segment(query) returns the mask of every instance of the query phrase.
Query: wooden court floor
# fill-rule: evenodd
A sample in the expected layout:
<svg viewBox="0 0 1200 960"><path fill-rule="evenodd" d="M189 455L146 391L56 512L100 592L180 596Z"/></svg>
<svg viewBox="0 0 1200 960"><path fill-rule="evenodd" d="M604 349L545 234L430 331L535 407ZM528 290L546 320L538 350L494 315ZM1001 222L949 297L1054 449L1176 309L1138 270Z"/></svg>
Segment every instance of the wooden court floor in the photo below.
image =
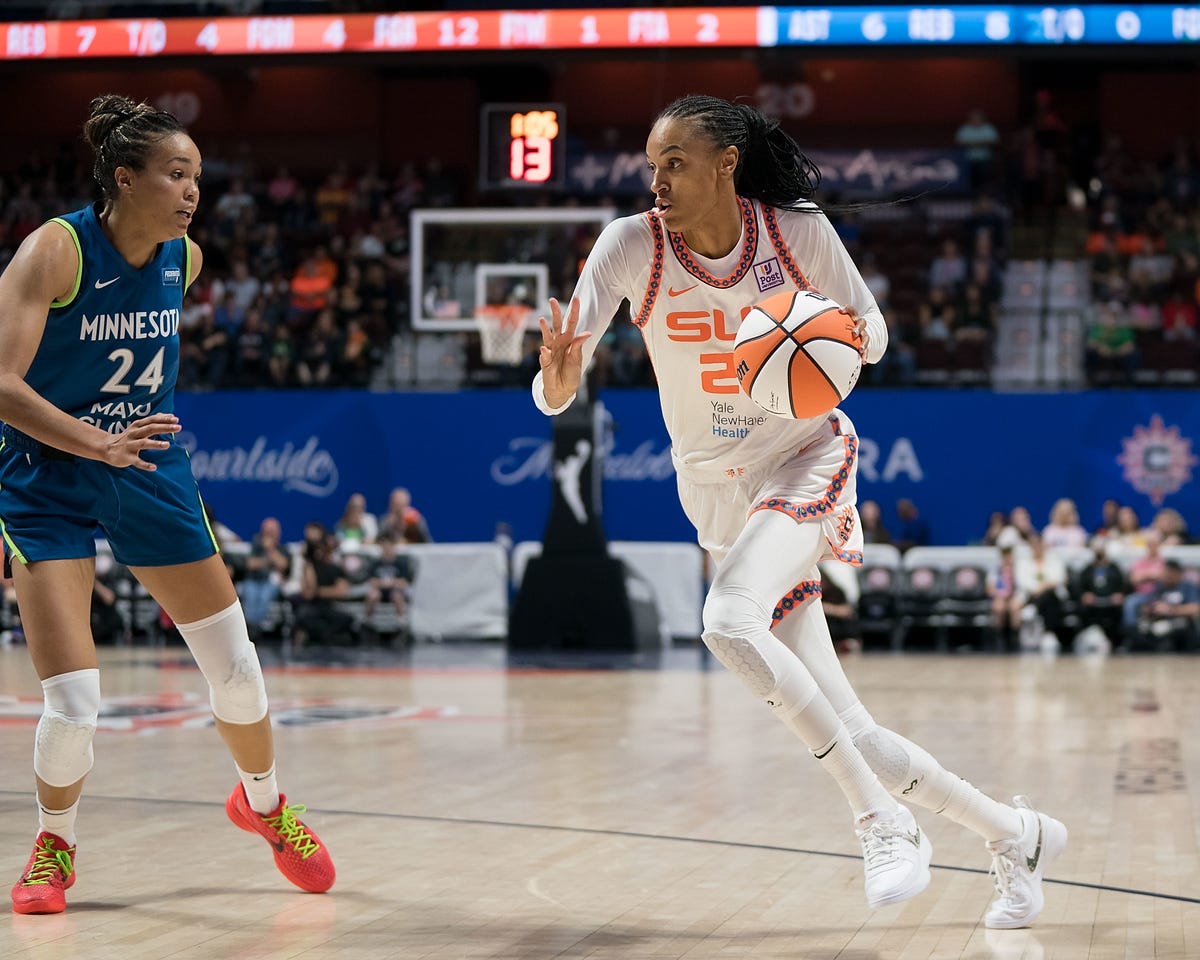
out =
<svg viewBox="0 0 1200 960"><path fill-rule="evenodd" d="M967 958L1014 960L1187 960L1200 957L1200 659L1172 657L1060 659L867 655L846 661L851 677L876 718L929 748L944 764L997 796L1023 793L1069 825L1071 844L1050 870L1045 912L1030 931L986 931L981 920L992 893L983 844L959 827L922 811L919 817L934 843L933 881L927 891L908 903L869 912L848 810L832 783L764 707L696 650L674 651L658 669L509 669L497 648L429 646L377 667L276 667L269 670L283 786L336 856L340 877L331 894L317 897L294 890L273 869L268 846L226 822L222 802L234 783L232 766L207 720L201 677L181 663L181 650L104 650L101 679L107 703L79 823L78 877L65 915L0 919L0 957L45 960L451 960L457 958L904 960ZM12 883L26 860L35 828L30 761L39 690L23 647L0 650L0 880Z"/></svg>

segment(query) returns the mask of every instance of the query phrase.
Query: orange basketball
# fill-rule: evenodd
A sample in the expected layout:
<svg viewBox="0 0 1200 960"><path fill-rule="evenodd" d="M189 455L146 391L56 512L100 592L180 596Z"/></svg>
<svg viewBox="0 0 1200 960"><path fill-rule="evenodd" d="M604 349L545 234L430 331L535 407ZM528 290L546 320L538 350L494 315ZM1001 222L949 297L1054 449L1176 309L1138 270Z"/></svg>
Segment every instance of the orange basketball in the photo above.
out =
<svg viewBox="0 0 1200 960"><path fill-rule="evenodd" d="M737 376L744 392L757 404L771 413L796 419L807 419L828 413L849 395L861 371L861 338L854 335L854 322L840 311L840 305L814 291L793 291L776 294L753 307L743 320L735 340L734 351Z"/></svg>

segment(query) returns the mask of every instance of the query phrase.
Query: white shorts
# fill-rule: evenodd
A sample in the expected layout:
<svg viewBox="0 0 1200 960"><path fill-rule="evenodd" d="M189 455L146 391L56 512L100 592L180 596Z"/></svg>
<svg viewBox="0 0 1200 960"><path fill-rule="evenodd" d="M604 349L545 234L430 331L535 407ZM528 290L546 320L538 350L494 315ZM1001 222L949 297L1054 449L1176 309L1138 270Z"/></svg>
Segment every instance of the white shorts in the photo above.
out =
<svg viewBox="0 0 1200 960"><path fill-rule="evenodd" d="M858 439L851 421L841 410L834 410L822 427L795 452L740 469L718 479L695 480L681 470L677 478L680 499L683 509L697 530L699 542L719 567L752 513L759 510L773 510L790 516L798 522L821 524L828 548L820 559L832 558L857 566L862 564L863 538L856 507L856 487Z"/></svg>

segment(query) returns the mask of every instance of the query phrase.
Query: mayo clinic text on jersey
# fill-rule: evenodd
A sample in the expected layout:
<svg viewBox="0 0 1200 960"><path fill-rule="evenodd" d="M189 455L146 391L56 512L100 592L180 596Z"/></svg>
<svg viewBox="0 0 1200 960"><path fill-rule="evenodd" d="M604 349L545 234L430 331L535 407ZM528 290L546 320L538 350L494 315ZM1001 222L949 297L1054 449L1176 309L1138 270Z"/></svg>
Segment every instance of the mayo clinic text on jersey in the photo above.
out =
<svg viewBox="0 0 1200 960"><path fill-rule="evenodd" d="M86 315L81 316L79 340L83 341L134 340L168 338L178 335L180 310L175 308L158 311L140 311L112 314L97 314L90 318Z"/></svg>

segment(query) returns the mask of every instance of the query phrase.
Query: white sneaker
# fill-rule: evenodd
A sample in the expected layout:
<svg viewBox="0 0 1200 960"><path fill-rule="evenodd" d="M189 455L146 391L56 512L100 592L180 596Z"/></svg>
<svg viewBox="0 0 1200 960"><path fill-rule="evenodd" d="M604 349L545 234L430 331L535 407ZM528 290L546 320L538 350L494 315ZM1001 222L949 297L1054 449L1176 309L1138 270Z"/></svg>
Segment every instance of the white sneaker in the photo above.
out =
<svg viewBox="0 0 1200 960"><path fill-rule="evenodd" d="M1021 837L989 843L987 847L993 858L991 870L998 896L985 914L985 927L993 929L1010 929L1028 926L1038 917L1044 906L1042 879L1047 865L1060 855L1067 843L1068 831L1063 823L1033 810L1027 797L1017 796L1013 800L1023 824Z"/></svg>
<svg viewBox="0 0 1200 960"><path fill-rule="evenodd" d="M932 853L931 844L907 808L900 805L896 813L890 815L882 811L873 811L859 818L854 829L862 844L865 873L865 889L868 905L873 908L900 902L915 896L926 888L931 878L929 867Z"/></svg>

